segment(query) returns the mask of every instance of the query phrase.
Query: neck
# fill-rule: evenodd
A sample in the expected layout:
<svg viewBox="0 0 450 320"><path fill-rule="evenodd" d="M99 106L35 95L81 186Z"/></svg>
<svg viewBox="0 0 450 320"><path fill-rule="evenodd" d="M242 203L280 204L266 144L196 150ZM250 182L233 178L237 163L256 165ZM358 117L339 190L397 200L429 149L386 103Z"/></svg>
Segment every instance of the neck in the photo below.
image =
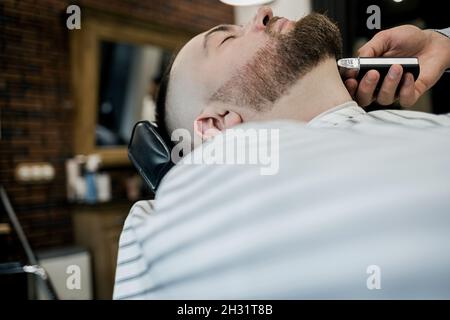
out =
<svg viewBox="0 0 450 320"><path fill-rule="evenodd" d="M259 115L257 120L263 120L286 119L307 122L324 112L346 102L353 101L340 77L336 63L334 59L326 59L317 66L310 72L304 76L292 87L288 93L276 102L273 108L269 111Z"/></svg>

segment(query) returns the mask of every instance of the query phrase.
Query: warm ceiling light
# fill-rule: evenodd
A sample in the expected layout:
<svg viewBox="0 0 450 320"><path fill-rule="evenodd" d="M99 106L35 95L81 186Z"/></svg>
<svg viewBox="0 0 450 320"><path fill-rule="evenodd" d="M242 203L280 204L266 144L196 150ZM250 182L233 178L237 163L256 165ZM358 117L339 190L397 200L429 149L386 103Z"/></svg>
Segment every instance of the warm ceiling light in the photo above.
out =
<svg viewBox="0 0 450 320"><path fill-rule="evenodd" d="M222 2L229 5L236 6L241 6L260 5L267 4L272 2L275 0L219 0Z"/></svg>

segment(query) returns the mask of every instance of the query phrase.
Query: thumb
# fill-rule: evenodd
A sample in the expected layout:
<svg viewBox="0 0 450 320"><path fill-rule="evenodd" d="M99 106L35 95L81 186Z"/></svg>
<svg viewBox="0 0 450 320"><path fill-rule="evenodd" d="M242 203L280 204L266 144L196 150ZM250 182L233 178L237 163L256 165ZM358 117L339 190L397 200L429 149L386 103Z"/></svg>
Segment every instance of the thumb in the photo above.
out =
<svg viewBox="0 0 450 320"><path fill-rule="evenodd" d="M378 57L383 56L384 53L388 51L388 33L385 31L381 31L376 34L371 40L361 47L358 51L358 55L361 57Z"/></svg>

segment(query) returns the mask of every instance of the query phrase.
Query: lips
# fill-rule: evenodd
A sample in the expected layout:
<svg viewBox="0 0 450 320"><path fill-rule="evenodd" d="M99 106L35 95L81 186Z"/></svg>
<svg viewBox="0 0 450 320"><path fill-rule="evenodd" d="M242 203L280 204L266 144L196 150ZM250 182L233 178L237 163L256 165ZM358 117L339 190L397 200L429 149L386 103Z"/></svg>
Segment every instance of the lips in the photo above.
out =
<svg viewBox="0 0 450 320"><path fill-rule="evenodd" d="M277 17L275 17L273 22L271 23L270 30L271 32L279 34L283 34L289 32L293 26L294 24L295 23L285 18Z"/></svg>
<svg viewBox="0 0 450 320"><path fill-rule="evenodd" d="M277 22L276 27L278 32L280 33L282 32L289 21L285 18L280 18Z"/></svg>

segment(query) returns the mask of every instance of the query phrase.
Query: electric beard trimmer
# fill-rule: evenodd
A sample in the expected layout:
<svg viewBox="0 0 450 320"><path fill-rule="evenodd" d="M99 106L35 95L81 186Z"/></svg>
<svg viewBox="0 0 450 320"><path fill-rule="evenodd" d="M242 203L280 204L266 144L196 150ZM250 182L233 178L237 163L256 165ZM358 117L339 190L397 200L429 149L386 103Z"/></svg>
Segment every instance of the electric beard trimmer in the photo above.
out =
<svg viewBox="0 0 450 320"><path fill-rule="evenodd" d="M377 70L380 74L380 80L377 85L380 86L392 65L401 65L403 69L403 74L410 73L414 76L414 80L417 80L420 72L420 66L417 58L370 58L360 57L358 58L346 58L338 60L337 63L341 76L345 79L354 78L360 81L369 70Z"/></svg>

